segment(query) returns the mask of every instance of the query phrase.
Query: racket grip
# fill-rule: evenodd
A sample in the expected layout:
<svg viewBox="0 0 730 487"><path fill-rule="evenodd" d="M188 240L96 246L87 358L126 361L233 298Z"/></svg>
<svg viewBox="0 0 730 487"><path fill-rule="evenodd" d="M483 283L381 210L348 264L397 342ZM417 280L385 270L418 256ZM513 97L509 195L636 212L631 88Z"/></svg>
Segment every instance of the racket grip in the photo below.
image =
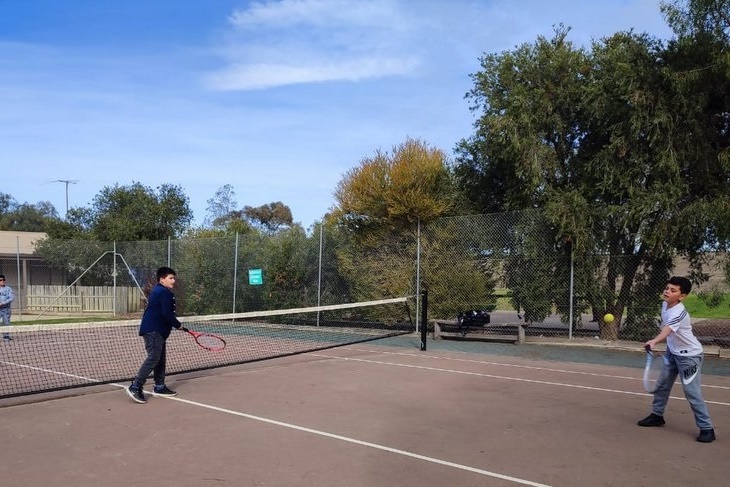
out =
<svg viewBox="0 0 730 487"><path fill-rule="evenodd" d="M652 350L650 345L646 344L644 347L646 351L647 352L651 352L651 350Z"/></svg>

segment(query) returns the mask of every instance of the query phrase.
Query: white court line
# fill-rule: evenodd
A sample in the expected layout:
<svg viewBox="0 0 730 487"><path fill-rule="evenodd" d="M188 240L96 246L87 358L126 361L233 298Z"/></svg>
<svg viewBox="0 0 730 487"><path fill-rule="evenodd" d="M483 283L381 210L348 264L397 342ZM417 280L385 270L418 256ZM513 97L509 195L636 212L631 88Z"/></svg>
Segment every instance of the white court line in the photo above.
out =
<svg viewBox="0 0 730 487"><path fill-rule="evenodd" d="M431 457L374 443L364 441L327 432L245 413L176 397L158 396L163 398L219 412L291 429L379 450L440 465L490 477L497 478L518 484L534 487L551 487L550 485L539 483L486 470L455 463ZM100 381L91 378L30 366L1 361L3 363L59 375L81 379L92 383ZM108 385L126 389L127 385L112 383Z"/></svg>
<svg viewBox="0 0 730 487"><path fill-rule="evenodd" d="M310 355L326 358L375 364L417 369L463 375L467 375L529 383L581 389L620 394L642 396L652 396L652 394L629 391L596 387L532 379L519 378L474 372L463 371L424 366L404 364L365 359L326 355L317 353L313 353ZM705 403L726 406L730 406L730 403L705 400ZM686 400L682 397L670 396L670 399L681 400Z"/></svg>
<svg viewBox="0 0 730 487"><path fill-rule="evenodd" d="M442 356L426 356L427 358L459 362L470 363L527 369L570 374L581 375L638 381L642 381L641 377L622 376L587 372L543 367L521 365L497 362L492 362L470 359L464 359ZM353 348L348 347L347 350L352 350L377 354L382 354L403 356L420 358L424 358L424 355L409 353L384 351L367 349ZM730 390L730 386L725 386L702 384L702 388L710 388ZM644 363L643 356L641 362ZM643 366L639 368L643 369Z"/></svg>
<svg viewBox="0 0 730 487"><path fill-rule="evenodd" d="M8 365L47 373L52 374L84 380L91 383L97 383L102 384L99 380L73 374L63 372L24 364L20 364L12 362L4 361L0 361L0 364Z"/></svg>
<svg viewBox="0 0 730 487"><path fill-rule="evenodd" d="M549 485L509 476L486 470L455 463L423 455L382 445L309 428L253 415L241 412L201 403L177 397L166 397L162 396L166 399L172 400L216 411L295 430L367 447L395 454L428 462L490 477L497 478L519 484L535 487L550 487Z"/></svg>

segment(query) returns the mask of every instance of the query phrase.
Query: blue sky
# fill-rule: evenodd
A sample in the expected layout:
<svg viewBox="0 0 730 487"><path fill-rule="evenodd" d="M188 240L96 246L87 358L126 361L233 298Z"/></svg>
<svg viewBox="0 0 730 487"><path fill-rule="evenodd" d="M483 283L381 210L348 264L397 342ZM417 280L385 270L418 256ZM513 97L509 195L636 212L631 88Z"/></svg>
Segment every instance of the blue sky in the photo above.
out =
<svg viewBox="0 0 730 487"><path fill-rule="evenodd" d="M198 224L206 217L207 202L225 183L233 186L239 208L281 201L291 208L295 220L307 228L334 206L333 193L346 172L379 149L388 150L411 136L451 154L457 141L470 135L474 118L463 95L471 88L469 74L478 71L481 54L501 52L543 36L551 37L555 24L571 26L570 40L581 46L620 30L632 29L668 39L671 35L654 0L313 0L0 0L0 192L11 194L19 203L51 202L63 218L66 208L66 185L56 180L76 180L68 186L68 207L88 206L103 187L138 182L153 188L165 183L182 186Z"/></svg>

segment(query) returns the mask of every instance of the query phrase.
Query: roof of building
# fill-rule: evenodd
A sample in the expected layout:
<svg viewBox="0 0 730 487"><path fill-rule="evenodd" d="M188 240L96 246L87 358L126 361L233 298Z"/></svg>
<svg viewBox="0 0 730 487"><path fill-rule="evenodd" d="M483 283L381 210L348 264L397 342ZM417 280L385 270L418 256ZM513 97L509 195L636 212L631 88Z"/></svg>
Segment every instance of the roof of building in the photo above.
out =
<svg viewBox="0 0 730 487"><path fill-rule="evenodd" d="M35 243L47 237L47 233L41 232L4 231L0 231L0 256L32 255L35 251Z"/></svg>

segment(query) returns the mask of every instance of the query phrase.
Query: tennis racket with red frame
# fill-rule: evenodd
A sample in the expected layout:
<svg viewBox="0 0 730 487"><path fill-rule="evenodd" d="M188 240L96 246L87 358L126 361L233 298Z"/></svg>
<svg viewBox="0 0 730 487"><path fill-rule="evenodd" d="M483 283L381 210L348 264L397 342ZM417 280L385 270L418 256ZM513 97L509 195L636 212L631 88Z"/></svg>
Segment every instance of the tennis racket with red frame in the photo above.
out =
<svg viewBox="0 0 730 487"><path fill-rule="evenodd" d="M197 345L204 349L212 351L220 351L224 349L226 345L225 339L213 334L193 331L185 327L180 327L181 330L188 333L194 338Z"/></svg>

